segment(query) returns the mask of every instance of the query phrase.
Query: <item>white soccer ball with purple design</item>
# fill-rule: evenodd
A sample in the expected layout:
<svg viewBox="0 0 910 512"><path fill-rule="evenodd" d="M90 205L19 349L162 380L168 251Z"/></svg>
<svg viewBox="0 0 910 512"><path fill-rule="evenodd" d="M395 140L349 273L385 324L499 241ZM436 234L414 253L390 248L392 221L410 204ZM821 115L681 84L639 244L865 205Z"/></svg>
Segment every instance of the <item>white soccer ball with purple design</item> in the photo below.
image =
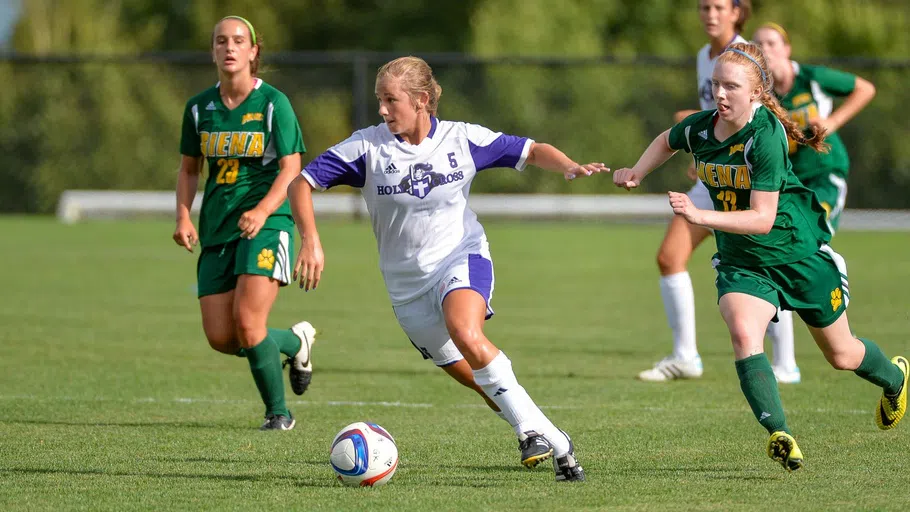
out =
<svg viewBox="0 0 910 512"><path fill-rule="evenodd" d="M388 482L394 474L398 465L398 452L396 443L390 434L382 427L374 423L358 422L344 427L334 438L331 445L330 462L338 480L348 486L381 486Z"/></svg>

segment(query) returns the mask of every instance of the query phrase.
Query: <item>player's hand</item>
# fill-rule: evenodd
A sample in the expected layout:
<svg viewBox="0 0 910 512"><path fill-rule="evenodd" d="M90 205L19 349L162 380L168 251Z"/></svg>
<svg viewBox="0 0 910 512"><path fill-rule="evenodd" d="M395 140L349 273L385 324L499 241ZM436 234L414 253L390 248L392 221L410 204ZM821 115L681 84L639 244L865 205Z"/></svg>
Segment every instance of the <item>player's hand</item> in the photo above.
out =
<svg viewBox="0 0 910 512"><path fill-rule="evenodd" d="M683 193L669 191L668 194L670 206L672 207L674 214L682 216L690 223L695 224L700 224L700 215L701 211L694 205L688 195Z"/></svg>
<svg viewBox="0 0 910 512"><path fill-rule="evenodd" d="M572 167L564 172L564 177L568 182L578 177L588 176L602 172L609 172L610 169L606 167L604 163L588 163L590 164L578 165Z"/></svg>
<svg viewBox="0 0 910 512"><path fill-rule="evenodd" d="M176 244L183 247L188 251L192 253L193 251L193 247L198 244L198 234L191 220L187 219L181 219L177 221L177 225L174 233L172 237Z"/></svg>
<svg viewBox="0 0 910 512"><path fill-rule="evenodd" d="M302 248L298 254L295 266L293 272L293 279L299 282L300 288L305 290L316 289L321 278L321 274L324 268L324 255L318 235L316 236L304 237Z"/></svg>
<svg viewBox="0 0 910 512"><path fill-rule="evenodd" d="M630 190L639 186L642 180L642 177L632 169L628 168L622 168L613 172L613 181L616 186Z"/></svg>
<svg viewBox="0 0 910 512"><path fill-rule="evenodd" d="M694 163L690 163L689 167L687 169L687 176L690 180L695 181L699 180L698 179L697 169Z"/></svg>
<svg viewBox="0 0 910 512"><path fill-rule="evenodd" d="M268 213L258 207L256 207L251 210L244 212L241 216L238 222L238 226L241 231L241 238L253 239L263 227L269 215Z"/></svg>
<svg viewBox="0 0 910 512"><path fill-rule="evenodd" d="M810 125L818 128L820 133L823 134L830 135L836 128L826 119L818 117L809 121Z"/></svg>

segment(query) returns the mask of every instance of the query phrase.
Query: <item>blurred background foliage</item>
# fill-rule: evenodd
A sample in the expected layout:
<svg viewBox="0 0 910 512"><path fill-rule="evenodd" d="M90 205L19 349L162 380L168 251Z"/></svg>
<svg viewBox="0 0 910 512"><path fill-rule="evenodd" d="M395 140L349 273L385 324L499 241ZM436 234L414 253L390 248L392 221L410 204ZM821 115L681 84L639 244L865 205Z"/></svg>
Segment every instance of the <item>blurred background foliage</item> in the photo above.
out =
<svg viewBox="0 0 910 512"><path fill-rule="evenodd" d="M428 58L444 89L440 112L441 118L468 121L555 144L579 161L603 161L614 168L631 165L654 136L671 125L674 110L697 107L693 56L705 42L694 0L474 0L427 2L420 0L194 0L25 0L9 46L11 52L0 58L0 77L6 85L0 100L0 149L6 157L0 172L0 210L10 212L52 212L61 191L68 189L169 189L174 187L182 109L188 98L217 80L208 52L213 24L225 14L239 14L251 20L264 40L265 79L289 95L302 125L309 159L361 126L380 122L372 96L373 77L378 66L396 55L415 54ZM796 2L755 0L755 14L746 27L746 37L763 21L776 20L791 31L795 60L820 62L863 75L878 86L875 101L841 132L852 158L848 207L910 208L910 126L903 106L910 104L910 42L909 3L889 0L803 0ZM567 184L553 174L503 172L482 173L472 190L483 192L614 192L607 178ZM687 188L685 157L678 156L646 183L646 193Z"/></svg>

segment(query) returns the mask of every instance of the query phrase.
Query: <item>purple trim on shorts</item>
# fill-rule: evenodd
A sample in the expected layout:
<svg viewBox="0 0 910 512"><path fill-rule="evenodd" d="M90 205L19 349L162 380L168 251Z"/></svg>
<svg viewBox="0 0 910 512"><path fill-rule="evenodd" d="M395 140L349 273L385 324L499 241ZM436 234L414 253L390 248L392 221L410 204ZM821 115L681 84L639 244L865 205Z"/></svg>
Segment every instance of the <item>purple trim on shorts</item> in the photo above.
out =
<svg viewBox="0 0 910 512"><path fill-rule="evenodd" d="M474 291L482 297L486 305L487 311L485 319L490 319L495 313L490 305L493 285L493 271L492 262L479 254L468 254L468 267L470 284L449 289L442 298L440 304L444 303L445 299L451 292L461 289L469 289Z"/></svg>
<svg viewBox="0 0 910 512"><path fill-rule="evenodd" d="M470 279L471 288L477 290L483 297L486 302L489 303L491 296L493 284L493 271L492 262L479 254L469 254L468 259L469 281Z"/></svg>

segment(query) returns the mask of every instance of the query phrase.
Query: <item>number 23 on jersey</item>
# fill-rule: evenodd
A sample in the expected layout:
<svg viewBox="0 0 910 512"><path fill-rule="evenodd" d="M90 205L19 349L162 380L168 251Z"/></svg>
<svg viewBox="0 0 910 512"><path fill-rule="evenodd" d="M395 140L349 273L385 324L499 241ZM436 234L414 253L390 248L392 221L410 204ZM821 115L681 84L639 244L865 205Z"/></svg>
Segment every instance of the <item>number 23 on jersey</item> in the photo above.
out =
<svg viewBox="0 0 910 512"><path fill-rule="evenodd" d="M216 183L221 184L232 184L236 182L239 171L239 159L226 159L222 158L217 160L217 164L220 168L216 177Z"/></svg>

